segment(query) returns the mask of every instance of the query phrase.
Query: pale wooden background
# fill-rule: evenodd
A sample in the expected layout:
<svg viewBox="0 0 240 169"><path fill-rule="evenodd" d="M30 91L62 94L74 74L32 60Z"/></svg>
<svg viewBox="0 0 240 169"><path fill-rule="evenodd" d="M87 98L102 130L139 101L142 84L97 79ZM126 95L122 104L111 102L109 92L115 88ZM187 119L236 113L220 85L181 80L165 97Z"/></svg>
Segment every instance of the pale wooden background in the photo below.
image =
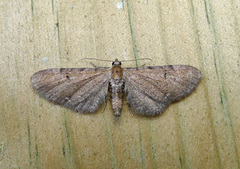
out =
<svg viewBox="0 0 240 169"><path fill-rule="evenodd" d="M1 0L0 5L1 41L0 64L0 168L138 168L227 168L236 169L240 167L240 86L240 3L236 0L187 0L183 1L157 0L88 0L77 1L71 0L44 0L40 1L32 0ZM94 115L80 115L59 106L54 105L41 98L33 91L29 80L32 74L42 69L57 67L91 67L90 63L79 60L86 57L114 60L116 58L122 59L151 58L153 62L147 62L147 65L182 64L193 65L202 71L204 77L196 90L187 98L169 107L161 116L154 118L147 118L131 115L125 102L122 116L118 121L114 120L109 103L104 113L100 110ZM123 66L132 66L141 65L146 62L124 62ZM111 62L94 62L100 66L111 66ZM121 2L125 3L121 9Z"/></svg>

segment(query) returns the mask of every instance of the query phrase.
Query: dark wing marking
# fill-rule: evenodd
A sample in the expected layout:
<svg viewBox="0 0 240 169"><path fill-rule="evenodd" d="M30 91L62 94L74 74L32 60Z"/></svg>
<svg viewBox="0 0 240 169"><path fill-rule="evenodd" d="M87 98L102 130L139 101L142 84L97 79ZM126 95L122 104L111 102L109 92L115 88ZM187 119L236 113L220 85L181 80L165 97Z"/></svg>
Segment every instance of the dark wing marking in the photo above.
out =
<svg viewBox="0 0 240 169"><path fill-rule="evenodd" d="M202 76L201 72L197 69L191 66L183 65L168 65L166 66L157 66L134 68L128 68L124 70L125 90L128 94L127 98L128 102L132 105L136 113L142 115L153 116L161 113L173 102L177 101L190 94L197 86Z"/></svg>
<svg viewBox="0 0 240 169"><path fill-rule="evenodd" d="M31 78L31 83L34 89L43 97L48 100L57 104L62 105L72 110L82 113L91 113L96 111L103 102L107 96L108 90L108 86L110 78L110 71L101 69L93 68L57 68L55 69L48 69L40 71L34 74Z"/></svg>

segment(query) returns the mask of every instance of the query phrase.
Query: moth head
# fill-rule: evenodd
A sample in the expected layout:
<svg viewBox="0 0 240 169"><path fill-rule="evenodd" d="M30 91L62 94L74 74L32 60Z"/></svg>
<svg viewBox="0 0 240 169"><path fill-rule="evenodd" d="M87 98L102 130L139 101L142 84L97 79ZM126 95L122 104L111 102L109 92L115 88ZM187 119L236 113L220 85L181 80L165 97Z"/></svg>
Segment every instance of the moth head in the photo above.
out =
<svg viewBox="0 0 240 169"><path fill-rule="evenodd" d="M112 65L121 65L121 63L118 59L114 59L116 60L112 62Z"/></svg>

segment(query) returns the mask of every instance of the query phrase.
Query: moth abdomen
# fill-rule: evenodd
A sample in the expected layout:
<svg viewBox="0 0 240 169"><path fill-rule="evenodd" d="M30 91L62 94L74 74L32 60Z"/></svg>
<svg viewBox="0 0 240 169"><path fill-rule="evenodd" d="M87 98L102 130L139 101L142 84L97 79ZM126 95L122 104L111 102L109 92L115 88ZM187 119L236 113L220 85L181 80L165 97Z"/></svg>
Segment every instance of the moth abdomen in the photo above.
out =
<svg viewBox="0 0 240 169"><path fill-rule="evenodd" d="M117 84L115 83L113 79L110 82L110 96L112 108L114 116L119 117L121 114L123 104L123 100L124 90L123 92L124 86L124 82L121 78L121 81Z"/></svg>

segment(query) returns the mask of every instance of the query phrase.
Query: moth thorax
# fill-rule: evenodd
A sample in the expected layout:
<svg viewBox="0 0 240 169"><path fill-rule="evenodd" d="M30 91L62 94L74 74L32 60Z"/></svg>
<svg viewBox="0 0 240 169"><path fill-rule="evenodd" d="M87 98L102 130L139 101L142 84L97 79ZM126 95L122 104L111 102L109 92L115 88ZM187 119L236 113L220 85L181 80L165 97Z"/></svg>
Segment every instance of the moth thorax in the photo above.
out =
<svg viewBox="0 0 240 169"><path fill-rule="evenodd" d="M121 80L123 76L123 70L120 65L114 65L112 68L112 78L115 82L116 83L118 84Z"/></svg>

